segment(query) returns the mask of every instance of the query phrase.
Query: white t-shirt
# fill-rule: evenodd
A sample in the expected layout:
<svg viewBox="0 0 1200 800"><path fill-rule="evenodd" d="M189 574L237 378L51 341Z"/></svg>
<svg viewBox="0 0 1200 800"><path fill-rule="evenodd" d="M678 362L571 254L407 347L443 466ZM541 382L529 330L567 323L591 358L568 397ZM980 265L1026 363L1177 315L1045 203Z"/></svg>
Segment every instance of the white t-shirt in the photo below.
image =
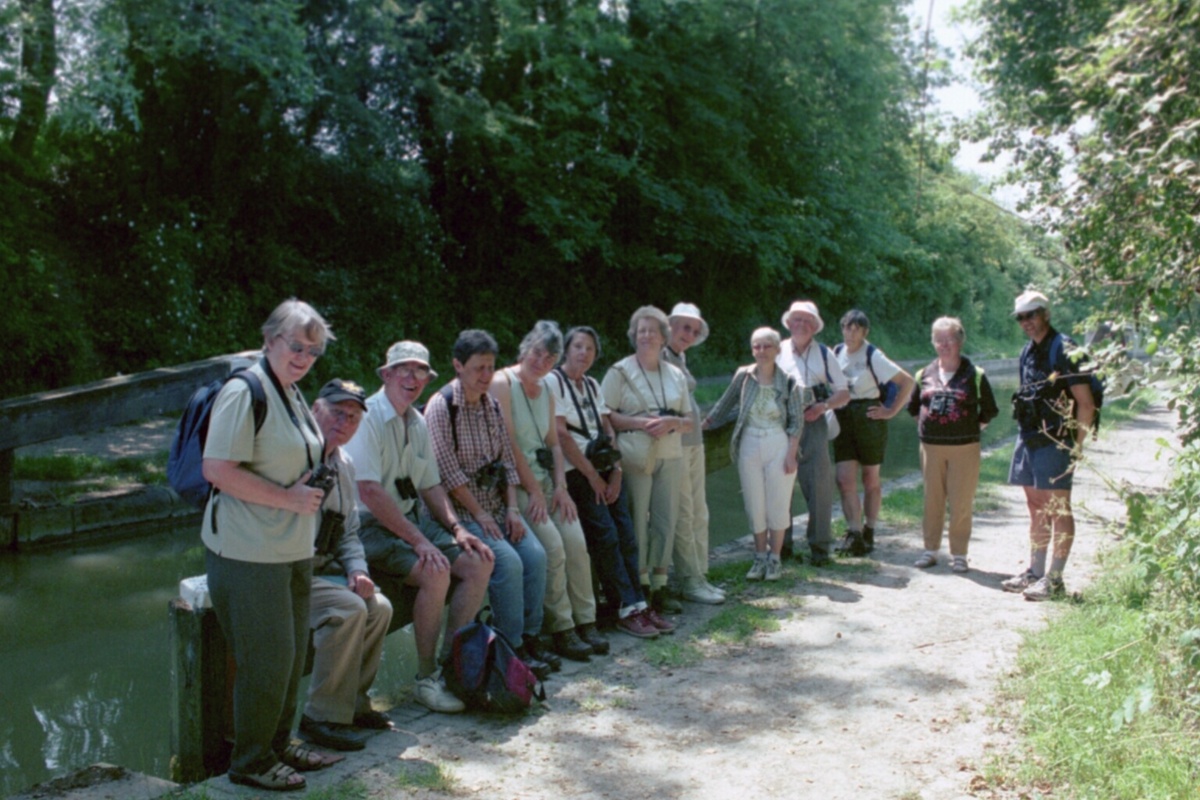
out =
<svg viewBox="0 0 1200 800"><path fill-rule="evenodd" d="M865 342L855 353L850 353L847 347L842 346L837 354L837 359L847 379L852 400L874 400L880 397L876 379L881 383L887 383L901 371L899 366L889 359L883 352ZM873 349L870 367L874 368L874 377L867 365L867 352Z"/></svg>
<svg viewBox="0 0 1200 800"><path fill-rule="evenodd" d="M589 441L604 431L600 419L609 413L602 392L594 379L584 376L585 386L581 388L577 385L568 386L570 379L553 372L544 379L544 384L550 391L554 399L556 417L565 419L571 437L582 453L586 452ZM563 459L567 472L575 468L569 460ZM582 425L575 401L584 414L584 420ZM587 437L581 432L586 427ZM574 389L574 401L571 395L571 389Z"/></svg>
<svg viewBox="0 0 1200 800"><path fill-rule="evenodd" d="M425 420L413 407L409 407L403 417L399 416L381 388L367 399L368 411L354 437L342 449L353 462L357 480L377 481L398 506L402 513L409 514L419 501L415 498L402 499L395 479L410 478L418 491L425 491L439 484L441 480ZM367 515L369 511L361 497L357 497L360 514Z"/></svg>
<svg viewBox="0 0 1200 800"><path fill-rule="evenodd" d="M781 343L781 350L775 361L778 366L793 377L801 387L813 387L823 383L830 384L831 394L848 388L848 383L836 356L829 347L826 352L827 359L822 357L821 346L814 338L801 354L794 351L792 339L788 338Z"/></svg>

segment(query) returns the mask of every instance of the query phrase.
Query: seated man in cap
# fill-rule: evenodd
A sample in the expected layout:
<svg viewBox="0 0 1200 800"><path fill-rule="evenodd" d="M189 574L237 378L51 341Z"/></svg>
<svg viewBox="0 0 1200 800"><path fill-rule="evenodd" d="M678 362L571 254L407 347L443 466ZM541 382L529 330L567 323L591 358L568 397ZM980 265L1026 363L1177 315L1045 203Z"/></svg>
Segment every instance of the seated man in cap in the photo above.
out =
<svg viewBox="0 0 1200 800"><path fill-rule="evenodd" d="M418 589L413 609L413 624L418 663L415 699L431 710L452 714L463 710L463 703L446 689L436 652L443 607L450 595L449 632L471 622L482 604L494 563L491 551L463 527L442 484L425 420L413 405L436 374L430 367L428 350L417 342L401 341L389 348L386 363L377 370L384 386L367 400L368 416L345 450L355 464L361 520L360 538L373 573L393 576ZM451 576L458 581L451 594ZM446 637L444 650L449 647L450 637Z"/></svg>
<svg viewBox="0 0 1200 800"><path fill-rule="evenodd" d="M699 410L695 397L696 381L687 367L686 350L700 344L708 337L709 328L696 305L680 301L675 305L668 318L670 336L662 352L662 358L682 371L687 380L689 395L689 416L692 420L691 430L682 434L683 462L684 468L679 512L675 530L673 553L673 564L680 595L685 601L707 604L719 604L725 601L725 593L707 581L709 561L709 515L706 499L706 473L704 443Z"/></svg>
<svg viewBox="0 0 1200 800"><path fill-rule="evenodd" d="M324 456L314 475L327 483L315 549L309 619L315 652L307 702L299 727L302 735L313 743L339 750L359 750L365 746L364 729L385 729L391 726L387 716L372 709L367 693L377 673L393 609L388 599L375 590L357 533L359 522L355 503L354 472L341 447L355 434L367 409L364 391L353 382L334 379L323 387L311 409L325 441Z"/></svg>

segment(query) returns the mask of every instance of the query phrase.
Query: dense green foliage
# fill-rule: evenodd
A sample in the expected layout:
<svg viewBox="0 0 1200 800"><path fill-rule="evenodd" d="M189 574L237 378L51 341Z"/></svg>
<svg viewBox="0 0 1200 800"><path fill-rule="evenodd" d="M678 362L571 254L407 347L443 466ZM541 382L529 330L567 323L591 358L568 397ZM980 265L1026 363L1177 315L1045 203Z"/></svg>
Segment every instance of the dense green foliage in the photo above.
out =
<svg viewBox="0 0 1200 800"><path fill-rule="evenodd" d="M817 299L831 322L852 305L866 308L886 344L907 342L923 356L929 321L947 312L962 317L977 343L1011 352L1020 338L1007 319L1008 299L1030 282L1049 282L1045 247L1018 220L974 196L978 188L948 167L948 156L918 136L920 65L897 0L617 0L386 0L377 4L340 0L159 0L19 0L0 9L0 275L19 302L0 321L19 369L0 374L0 397L253 347L258 326L275 303L292 294L310 301L329 317L339 340L317 367L314 383L333 373L367 380L388 343L405 336L423 339L442 365L459 328L479 325L495 332L506 355L537 317L595 324L607 338L609 358L625 350L626 319L637 305L691 300L701 305L715 333L695 359L701 373L745 360L745 337L800 295Z"/></svg>
<svg viewBox="0 0 1200 800"><path fill-rule="evenodd" d="M1059 4L1025 0L978 0L977 9L985 31L974 49L985 79L994 86L993 102L979 132L998 134L997 146L1015 152L1016 174L1028 183L1030 207L1041 206L1046 224L1061 235L1071 264L1063 289L1098 301L1099 313L1119 326L1136 326L1170 378L1169 404L1180 413L1182 448L1173 451L1175 474L1165 493L1126 492L1129 514L1127 544L1113 561L1112 594L1084 626L1094 632L1119 626L1127 633L1121 657L1096 664L1083 682L1073 673L1074 686L1039 693L1049 719L1034 722L1034 727L1060 726L1063 735L1039 745L1045 771L1070 782L1080 797L1176 797L1195 792L1196 707L1200 700L1200 525L1200 371L1194 339L1200 269L1196 247L1200 180L1200 94L1190 85L1200 66L1200 7L1180 0L1076 0ZM1066 645L1054 649L1055 661L1075 663Z"/></svg>

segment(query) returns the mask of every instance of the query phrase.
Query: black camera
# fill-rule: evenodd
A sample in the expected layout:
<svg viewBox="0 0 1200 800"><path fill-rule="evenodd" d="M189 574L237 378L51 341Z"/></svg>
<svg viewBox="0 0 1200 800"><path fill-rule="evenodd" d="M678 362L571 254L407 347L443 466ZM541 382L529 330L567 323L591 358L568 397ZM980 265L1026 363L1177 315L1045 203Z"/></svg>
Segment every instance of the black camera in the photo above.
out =
<svg viewBox="0 0 1200 800"><path fill-rule="evenodd" d="M540 447L535 452L535 458L539 466L548 471L553 471L555 463L553 453L551 449L546 447Z"/></svg>
<svg viewBox="0 0 1200 800"><path fill-rule="evenodd" d="M830 387L827 383L819 383L810 387L813 394L813 404L827 402L832 395Z"/></svg>
<svg viewBox="0 0 1200 800"><path fill-rule="evenodd" d="M394 485L396 490L401 499L405 501L414 500L417 498L417 491L411 478L406 476L402 478L395 478Z"/></svg>
<svg viewBox="0 0 1200 800"><path fill-rule="evenodd" d="M345 529L345 515L325 509L322 513L321 523L316 537L315 554L320 555L332 555L337 543Z"/></svg>
<svg viewBox="0 0 1200 800"><path fill-rule="evenodd" d="M1040 426L1041 418L1038 407L1038 401L1018 393L1014 393L1012 397L1013 417L1020 427L1026 430L1034 429Z"/></svg>
<svg viewBox="0 0 1200 800"><path fill-rule="evenodd" d="M945 416L949 414L954 406L954 395L946 392L938 392L931 397L929 407L930 414L938 416Z"/></svg>
<svg viewBox="0 0 1200 800"><path fill-rule="evenodd" d="M497 491L502 494L507 488L507 474L503 462L497 458L477 470L474 476L474 480L477 486L485 492Z"/></svg>
<svg viewBox="0 0 1200 800"><path fill-rule="evenodd" d="M613 445L612 440L607 434L600 434L596 439L590 440L585 450L585 456L599 473L606 472L614 467L621 457L620 451Z"/></svg>
<svg viewBox="0 0 1200 800"><path fill-rule="evenodd" d="M337 471L335 467L330 467L326 463L322 462L313 470L306 484L307 486L320 489L327 495L336 485L337 477Z"/></svg>
<svg viewBox="0 0 1200 800"><path fill-rule="evenodd" d="M683 414L672 409L661 407L658 410L658 416L663 417L683 417Z"/></svg>

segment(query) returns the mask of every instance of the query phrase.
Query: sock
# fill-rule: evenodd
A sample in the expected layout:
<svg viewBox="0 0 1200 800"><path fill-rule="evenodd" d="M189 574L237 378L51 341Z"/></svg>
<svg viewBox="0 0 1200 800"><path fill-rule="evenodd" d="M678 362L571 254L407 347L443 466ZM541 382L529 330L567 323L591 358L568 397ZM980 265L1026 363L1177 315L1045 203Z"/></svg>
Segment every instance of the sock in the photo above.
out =
<svg viewBox="0 0 1200 800"><path fill-rule="evenodd" d="M1046 567L1046 563L1048 551L1045 549L1040 550L1031 550L1030 571L1039 577L1045 575Z"/></svg>
<svg viewBox="0 0 1200 800"><path fill-rule="evenodd" d="M1051 561L1049 572L1049 575L1054 578L1061 579L1067 559L1066 558L1054 557Z"/></svg>

